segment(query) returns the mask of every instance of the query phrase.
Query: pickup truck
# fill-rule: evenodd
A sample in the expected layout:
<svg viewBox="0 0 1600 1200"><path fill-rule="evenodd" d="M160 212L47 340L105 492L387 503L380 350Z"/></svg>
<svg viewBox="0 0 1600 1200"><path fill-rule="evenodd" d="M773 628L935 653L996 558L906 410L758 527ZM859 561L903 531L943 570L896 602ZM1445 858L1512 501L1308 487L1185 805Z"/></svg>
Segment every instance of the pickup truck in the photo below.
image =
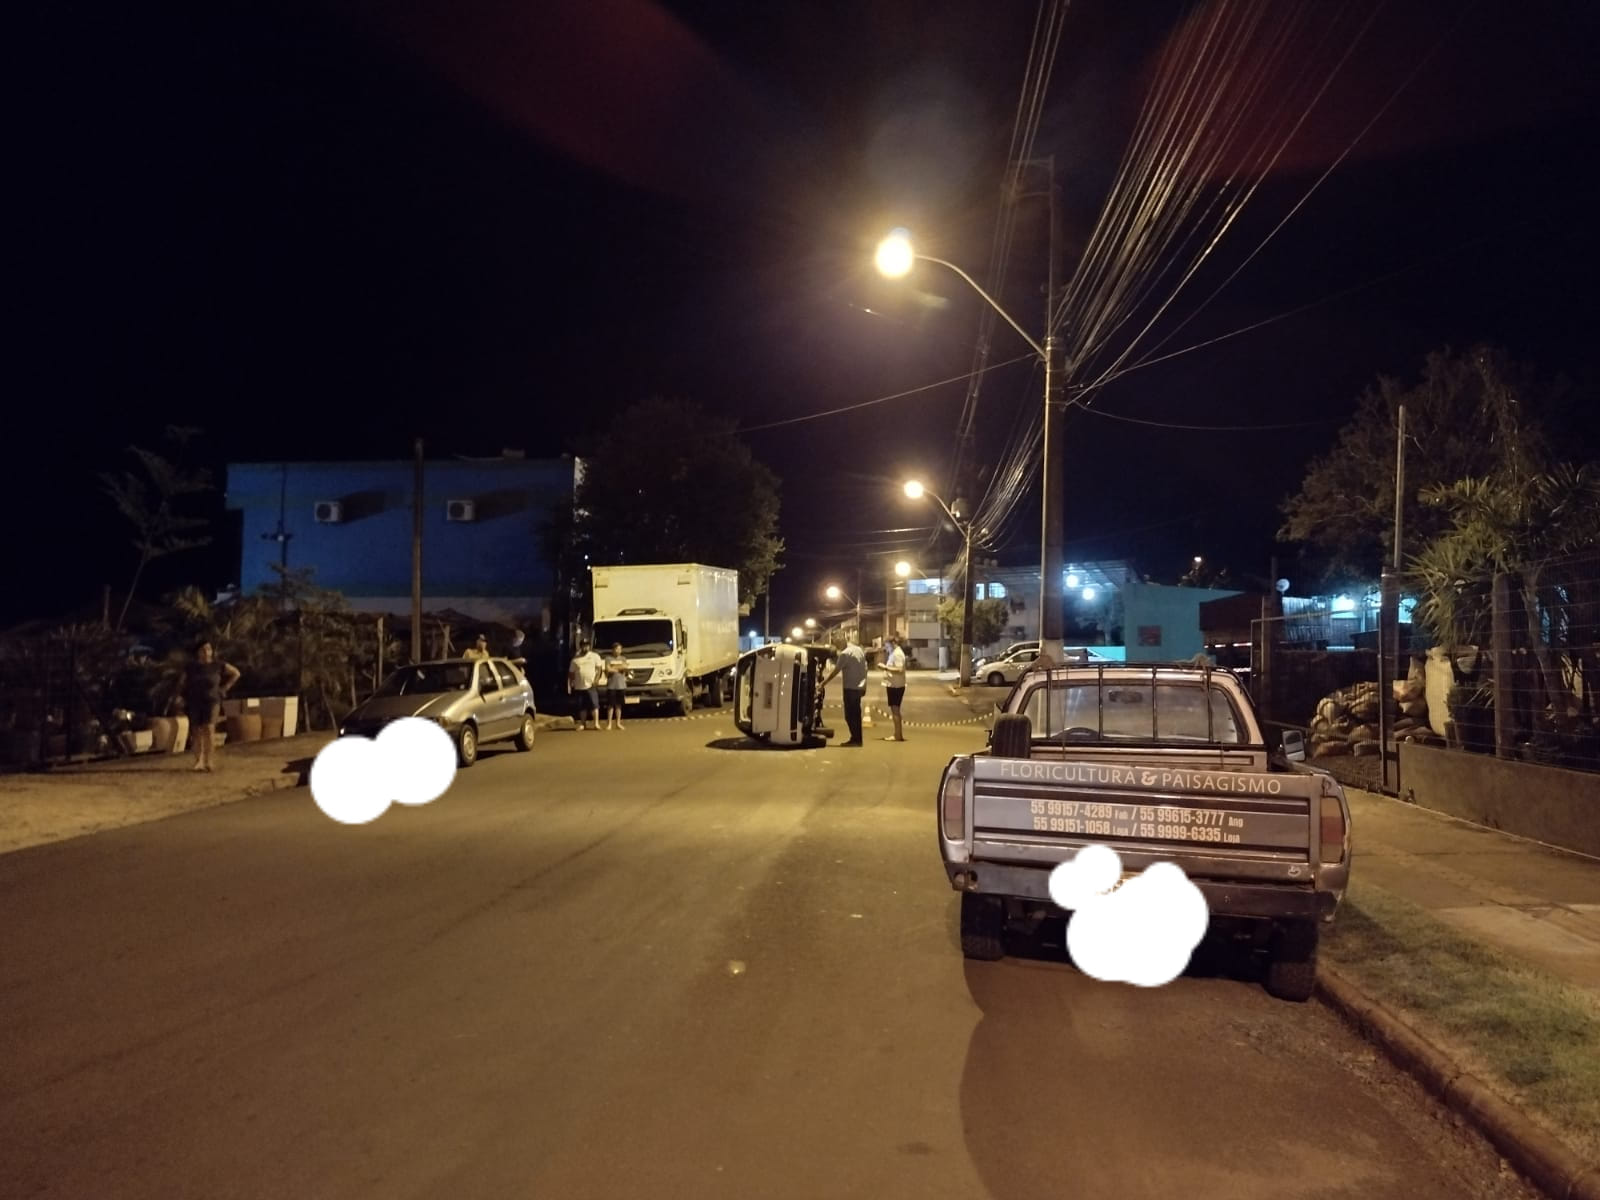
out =
<svg viewBox="0 0 1600 1200"><path fill-rule="evenodd" d="M1349 807L1343 789L1331 775L1293 759L1298 746L1269 745L1248 694L1235 676L1206 664L1103 664L1034 669L1023 675L999 708L986 751L953 757L942 774L938 802L938 837L948 879L961 896L961 947L966 958L1001 959L1007 926L1061 915L1048 890L1051 871L1089 845L1108 845L1121 859L1124 882L1158 861L1177 864L1206 900L1212 930L1245 935L1268 954L1265 988L1282 999L1306 1000L1314 989L1319 931L1332 921L1347 885L1351 860Z"/></svg>

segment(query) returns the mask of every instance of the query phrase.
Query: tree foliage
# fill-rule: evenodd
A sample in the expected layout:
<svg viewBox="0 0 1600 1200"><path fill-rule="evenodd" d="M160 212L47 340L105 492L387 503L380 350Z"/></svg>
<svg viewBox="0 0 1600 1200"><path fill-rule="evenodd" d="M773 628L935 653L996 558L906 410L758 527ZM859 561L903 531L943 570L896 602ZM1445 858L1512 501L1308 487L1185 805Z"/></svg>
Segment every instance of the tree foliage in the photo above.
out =
<svg viewBox="0 0 1600 1200"><path fill-rule="evenodd" d="M1568 394L1564 383L1542 383L1498 348L1476 347L1459 355L1447 349L1427 356L1420 380L1409 384L1383 376L1360 396L1354 418L1342 429L1332 450L1312 462L1298 492L1283 502L1280 538L1308 544L1326 558L1329 577L1375 578L1392 553L1398 409L1405 405L1407 444L1403 503L1403 543L1411 548L1428 545L1452 527L1448 510L1424 501L1424 493L1465 479L1534 474L1548 458L1547 439L1538 418L1559 408Z"/></svg>
<svg viewBox="0 0 1600 1200"><path fill-rule="evenodd" d="M297 695L303 698L309 728L330 727L371 689L379 670L378 625L374 616L352 612L341 593L315 585L313 569L286 570L272 563L275 578L253 594L216 605L199 588L185 588L169 597L159 635L168 648L154 699L156 710L165 710L180 689L183 669L197 641L211 640L219 658L241 669L241 688L254 695ZM401 660L402 648L397 640L386 636L383 658L388 667Z"/></svg>
<svg viewBox="0 0 1600 1200"><path fill-rule="evenodd" d="M1465 479L1428 489L1423 500L1444 515L1450 527L1413 558L1410 577L1420 595L1417 616L1447 649L1489 643L1492 633L1494 577L1508 574L1519 595L1514 610L1524 624L1523 635L1537 665L1539 703L1558 721L1577 714L1576 695L1588 698L1588 688L1575 688L1555 650L1567 648L1586 681L1600 677L1592 627L1573 638L1572 631L1587 624L1575 609L1592 601L1593 575L1598 561L1590 555L1573 571L1572 556L1600 545L1600 464L1556 464L1544 470L1527 470L1528 463L1517 463L1490 477Z"/></svg>
<svg viewBox="0 0 1600 1200"><path fill-rule="evenodd" d="M655 398L633 405L614 420L586 465L572 519L558 513L548 535L568 562L583 554L595 565L697 562L738 569L741 600L748 601L766 591L784 545L778 536L779 480L735 438L733 424L684 401Z"/></svg>
<svg viewBox="0 0 1600 1200"><path fill-rule="evenodd" d="M1010 604L1004 599L986 599L975 602L972 615L972 646L986 646L998 640L1011 622ZM938 608L938 617L949 640L959 643L964 617L964 601L955 597L940 601Z"/></svg>
<svg viewBox="0 0 1600 1200"><path fill-rule="evenodd" d="M167 426L163 437L173 452L171 457L135 446L127 448L137 461L137 469L99 475L103 489L132 528L132 544L138 556L131 583L115 627L120 632L145 567L156 559L205 546L211 541L208 519L185 511L186 502L213 490L210 472L185 465L180 458L199 435L192 427Z"/></svg>

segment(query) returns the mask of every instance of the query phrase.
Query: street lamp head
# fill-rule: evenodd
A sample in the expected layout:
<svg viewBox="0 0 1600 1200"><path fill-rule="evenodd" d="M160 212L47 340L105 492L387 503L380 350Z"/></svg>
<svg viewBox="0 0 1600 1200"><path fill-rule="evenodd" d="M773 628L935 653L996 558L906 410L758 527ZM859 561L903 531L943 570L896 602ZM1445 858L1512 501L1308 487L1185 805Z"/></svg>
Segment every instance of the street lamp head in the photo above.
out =
<svg viewBox="0 0 1600 1200"><path fill-rule="evenodd" d="M791 630L791 637L796 640L803 638L805 632L802 628L797 626Z"/></svg>
<svg viewBox="0 0 1600 1200"><path fill-rule="evenodd" d="M880 273L889 278L899 278L908 274L915 260L915 255L908 231L901 229L896 229L880 242L875 253L875 264Z"/></svg>
<svg viewBox="0 0 1600 1200"><path fill-rule="evenodd" d="M837 586L830 585L825 590L825 596L831 600L838 600L842 595L841 589Z"/></svg>
<svg viewBox="0 0 1600 1200"><path fill-rule="evenodd" d="M813 618L806 618L804 624L807 629L815 629L817 626L817 621Z"/></svg>
<svg viewBox="0 0 1600 1200"><path fill-rule="evenodd" d="M912 569L910 563L905 561L900 561L895 564L894 570L897 576L904 578L909 577Z"/></svg>
<svg viewBox="0 0 1600 1200"><path fill-rule="evenodd" d="M924 487L919 481L911 480L904 483L904 491L906 496L912 499L920 499L924 494Z"/></svg>

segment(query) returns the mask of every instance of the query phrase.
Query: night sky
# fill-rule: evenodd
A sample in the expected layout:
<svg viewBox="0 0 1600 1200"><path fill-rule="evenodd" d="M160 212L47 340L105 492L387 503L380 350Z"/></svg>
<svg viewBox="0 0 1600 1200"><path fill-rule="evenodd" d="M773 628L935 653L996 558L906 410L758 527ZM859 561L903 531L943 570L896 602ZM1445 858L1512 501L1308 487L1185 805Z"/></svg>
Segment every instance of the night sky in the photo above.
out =
<svg viewBox="0 0 1600 1200"><path fill-rule="evenodd" d="M782 2L333 0L197 11L105 4L37 5L24 30L12 170L9 432L6 621L57 613L128 577L124 531L94 482L129 442L152 444L167 421L203 427L211 459L404 458L418 435L435 455L580 452L618 410L651 393L689 398L751 427L804 418L962 375L971 368L982 303L954 276L927 265L906 285L879 280L869 262L877 237L902 224L930 251L985 277L1019 97L1040 11L1034 3ZM1542 370L1593 380L1596 363L1596 88L1600 9L1589 3L1376 4L1324 5L1273 60L1242 53L1235 74L1262 87L1234 132L1271 141L1312 80L1344 62L1211 253L1128 360L1185 349L1267 320L1262 327L1125 374L1068 419L1068 559L1131 557L1156 579L1175 580L1193 553L1265 577L1283 499L1377 375L1415 376L1429 350L1492 340ZM818 589L884 552L922 553L931 517L894 486L911 473L949 490L964 381L838 414L749 432L747 442L782 478L786 565L775 583L774 628L815 610ZM1081 0L1068 7L1032 150L1058 163L1065 274L1071 275L1118 181L1141 106L1171 73L1169 51L1184 29L1257 20L1266 38L1296 6ZM1027 361L989 372L979 394L974 464L992 468L1039 399L1039 379ZM1000 300L1034 336L1042 335L1047 237L1040 203L1022 202ZM1003 560L1037 561L1037 494L1022 497L996 540ZM1095 360L1115 361L1177 283L1170 274ZM234 568L202 553L156 576L228 583ZM991 362L1027 354L1021 339L998 325ZM1219 188L1241 164L1223 154L1208 170ZM1258 426L1208 432L1159 425Z"/></svg>

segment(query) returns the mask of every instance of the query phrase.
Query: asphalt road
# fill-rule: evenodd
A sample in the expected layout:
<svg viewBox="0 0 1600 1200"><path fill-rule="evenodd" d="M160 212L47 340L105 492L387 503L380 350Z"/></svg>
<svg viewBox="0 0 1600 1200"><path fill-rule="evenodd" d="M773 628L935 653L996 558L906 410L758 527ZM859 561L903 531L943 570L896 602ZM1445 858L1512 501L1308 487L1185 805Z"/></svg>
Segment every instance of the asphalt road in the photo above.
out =
<svg viewBox="0 0 1600 1200"><path fill-rule="evenodd" d="M982 743L981 727L958 724L968 709L922 678L908 695L909 741L807 751L744 750L725 712L676 721L635 717L624 732L545 732L530 755L490 751L437 802L352 829L327 820L304 789L0 857L0 1193L7 1197L799 1197L1393 1197L1411 1200L1528 1196L1473 1137L1457 1128L1323 1007L1271 1000L1241 964L1218 952L1170 986L1144 991L1083 978L1051 944L997 964L965 964L956 946L956 902L937 863L931 795L944 759Z"/></svg>

